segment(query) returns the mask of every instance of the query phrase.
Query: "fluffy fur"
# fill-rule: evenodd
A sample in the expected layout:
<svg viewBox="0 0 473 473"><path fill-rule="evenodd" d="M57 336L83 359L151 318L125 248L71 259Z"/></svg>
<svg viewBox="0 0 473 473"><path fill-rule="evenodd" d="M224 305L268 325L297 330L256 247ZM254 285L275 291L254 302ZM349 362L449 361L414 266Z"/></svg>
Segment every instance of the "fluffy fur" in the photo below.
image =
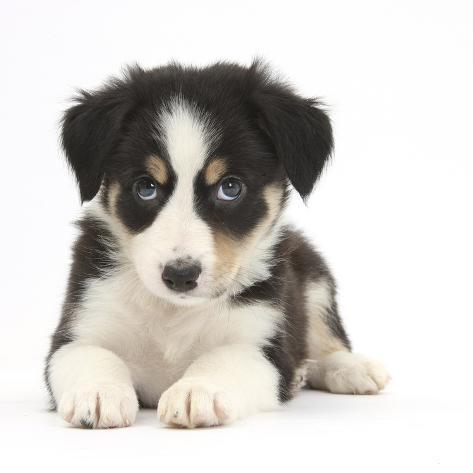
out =
<svg viewBox="0 0 473 473"><path fill-rule="evenodd" d="M337 311L334 280L320 255L304 238L281 221L290 185L304 198L311 192L332 150L332 133L329 119L316 100L301 98L287 85L273 78L267 68L256 62L248 68L222 62L203 69L171 65L147 71L138 67L130 68L122 79L113 79L97 92L82 92L64 116L62 137L67 159L76 176L85 209L79 224L80 234L73 251L73 262L62 316L53 338L44 376L54 405L65 420L77 426L96 428L132 425L139 406L157 406L159 419L166 424L188 427L220 425L261 410L274 409L305 385L338 393L375 393L384 387L389 377L380 365L354 354Z"/></svg>

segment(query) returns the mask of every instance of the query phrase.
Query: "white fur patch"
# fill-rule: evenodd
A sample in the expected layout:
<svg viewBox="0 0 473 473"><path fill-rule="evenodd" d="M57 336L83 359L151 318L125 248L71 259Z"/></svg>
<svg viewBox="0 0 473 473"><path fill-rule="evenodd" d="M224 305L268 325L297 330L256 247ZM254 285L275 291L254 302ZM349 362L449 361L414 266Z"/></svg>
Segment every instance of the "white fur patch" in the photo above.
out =
<svg viewBox="0 0 473 473"><path fill-rule="evenodd" d="M203 167L205 162L208 157L213 145L218 138L218 132L211 119L195 106L180 97L176 97L160 115L157 121L159 130L162 134L173 168L178 178L188 183Z"/></svg>

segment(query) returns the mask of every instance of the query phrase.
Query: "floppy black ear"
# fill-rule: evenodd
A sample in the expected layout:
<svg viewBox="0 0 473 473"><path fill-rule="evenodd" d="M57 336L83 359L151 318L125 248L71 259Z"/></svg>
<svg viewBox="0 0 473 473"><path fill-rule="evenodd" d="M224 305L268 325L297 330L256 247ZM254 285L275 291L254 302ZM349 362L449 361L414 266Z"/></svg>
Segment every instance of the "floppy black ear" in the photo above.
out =
<svg viewBox="0 0 473 473"><path fill-rule="evenodd" d="M256 104L259 124L273 144L277 155L284 167L287 175L293 186L303 198L309 195L331 153L333 146L332 128L327 114L319 108L316 99L305 99L292 92L287 86L273 82L269 84L266 77L266 83L255 92L254 99Z"/></svg>
<svg viewBox="0 0 473 473"><path fill-rule="evenodd" d="M74 172L79 185L80 193L82 202L90 200L95 196L100 187L107 162L115 147L127 112L130 108L129 100L125 96L122 83L118 81L97 92L90 93L82 91L76 99L77 104L66 111L62 123L62 143L68 161Z"/></svg>

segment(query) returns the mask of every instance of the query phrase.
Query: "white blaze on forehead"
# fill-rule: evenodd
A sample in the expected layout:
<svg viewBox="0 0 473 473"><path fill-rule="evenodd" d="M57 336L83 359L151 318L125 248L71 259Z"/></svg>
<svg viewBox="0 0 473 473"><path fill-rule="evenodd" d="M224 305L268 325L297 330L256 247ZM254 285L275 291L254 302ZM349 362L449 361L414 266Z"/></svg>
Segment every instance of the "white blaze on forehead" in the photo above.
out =
<svg viewBox="0 0 473 473"><path fill-rule="evenodd" d="M160 226L164 223L168 225L168 230L175 240L174 246L178 248L176 257L189 256L198 257L193 246L201 244L204 251L207 249L203 240L207 240L204 234L210 234L210 230L207 225L197 214L195 210L195 196L194 181L196 176L202 169L209 154L213 136L210 121L197 107L187 102L182 97L177 97L170 102L166 110L158 117L159 125L170 162L176 176L175 188L167 203L158 217L156 224Z"/></svg>
<svg viewBox="0 0 473 473"><path fill-rule="evenodd" d="M171 165L176 176L175 189L157 219L156 224L160 229L164 226L169 234L168 240L173 240L173 247L177 249L174 255L169 255L170 258L190 256L199 260L205 255L213 253L213 241L210 228L195 211L195 196L194 181L196 176L203 168L211 150L212 141L216 136L209 117L192 104L177 96L171 101L166 109L158 118L159 126Z"/></svg>
<svg viewBox="0 0 473 473"><path fill-rule="evenodd" d="M212 142L216 137L216 131L209 118L195 106L187 102L182 98L175 98L170 103L165 111L160 114L159 121L159 126L170 160L178 179L183 180L190 177L193 177L202 169L211 149Z"/></svg>

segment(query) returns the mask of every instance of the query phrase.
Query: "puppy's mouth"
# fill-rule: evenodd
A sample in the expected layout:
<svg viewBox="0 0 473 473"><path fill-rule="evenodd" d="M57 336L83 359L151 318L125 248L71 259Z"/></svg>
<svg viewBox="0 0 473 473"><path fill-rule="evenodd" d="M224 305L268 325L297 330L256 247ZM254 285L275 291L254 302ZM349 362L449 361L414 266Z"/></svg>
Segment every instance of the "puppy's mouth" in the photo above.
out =
<svg viewBox="0 0 473 473"><path fill-rule="evenodd" d="M171 290L167 288L164 288L165 294L160 294L159 297L161 297L176 305L182 305L186 306L199 305L207 302L214 301L228 294L233 283L233 281L229 286L218 285L218 287L210 289L209 291L202 291L202 289L198 287L192 290L186 292L180 293Z"/></svg>

